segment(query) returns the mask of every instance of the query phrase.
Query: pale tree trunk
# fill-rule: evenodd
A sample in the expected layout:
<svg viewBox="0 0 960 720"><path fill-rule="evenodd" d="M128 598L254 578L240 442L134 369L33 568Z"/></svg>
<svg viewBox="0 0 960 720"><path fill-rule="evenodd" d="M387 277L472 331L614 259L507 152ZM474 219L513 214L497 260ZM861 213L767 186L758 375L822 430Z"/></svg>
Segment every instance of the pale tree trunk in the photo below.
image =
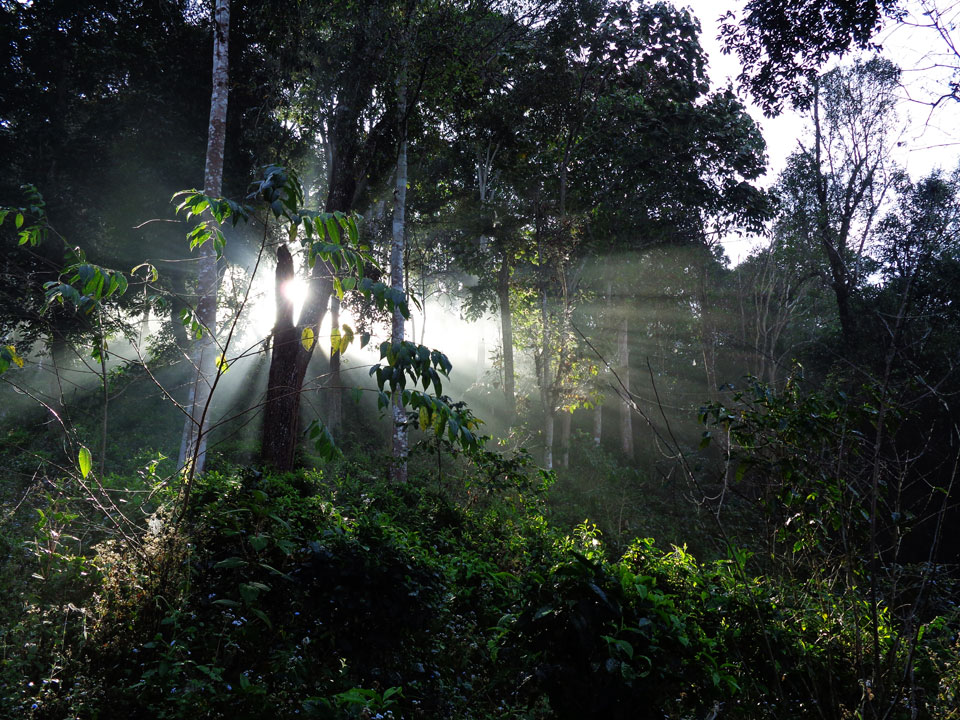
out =
<svg viewBox="0 0 960 720"><path fill-rule="evenodd" d="M544 467L548 470L553 469L553 454L555 413L551 372L551 351L550 344L548 302L546 290L541 290L541 315L542 335L541 358L541 395L544 414Z"/></svg>
<svg viewBox="0 0 960 720"><path fill-rule="evenodd" d="M604 263L606 268L608 277L605 288L606 309L600 314L601 326L610 321L613 316L612 281L609 279L610 275L609 259ZM599 447L602 442L603 418L603 399L599 398L594 409L593 426L593 441L595 446Z"/></svg>
<svg viewBox="0 0 960 720"><path fill-rule="evenodd" d="M554 435L555 415L552 409L547 409L544 420L544 468L547 470L553 470L553 453Z"/></svg>
<svg viewBox="0 0 960 720"><path fill-rule="evenodd" d="M510 303L509 287L510 269L509 262L505 253L498 275L497 291L501 325L503 370L503 388L505 397L507 420L508 424L512 424L516 416L515 378L514 361L514 348L512 318Z"/></svg>
<svg viewBox="0 0 960 720"><path fill-rule="evenodd" d="M629 398L630 388L630 366L628 320L625 309L618 331L618 372L622 386L622 390ZM632 409L626 398L620 403L621 423L621 450L628 459L633 459L634 453L632 419Z"/></svg>
<svg viewBox="0 0 960 720"><path fill-rule="evenodd" d="M146 350L145 343L149 336L149 329L151 314L151 310L148 298L146 283L143 292L143 313L141 318L138 343L141 353L146 354Z"/></svg>
<svg viewBox="0 0 960 720"><path fill-rule="evenodd" d="M477 345L476 372L476 381L478 384L483 382L485 372L486 350L485 338L481 336Z"/></svg>
<svg viewBox="0 0 960 720"><path fill-rule="evenodd" d="M218 351L215 339L217 316L217 295L219 284L219 271L216 253L211 239L199 249L196 317L204 328L203 337L193 345L190 356L194 374L187 404L188 417L183 431L178 466L183 467L192 463L192 473L203 472L207 442L208 411L213 383L217 375L216 358ZM220 197L222 190L226 121L229 87L228 49L229 29L229 0L217 0L215 7L212 87L203 193L211 197Z"/></svg>
<svg viewBox="0 0 960 720"><path fill-rule="evenodd" d="M561 436L560 440L561 450L561 459L560 464L564 469L569 467L570 444L570 440L572 417L572 412L568 411L563 411L561 418Z"/></svg>
<svg viewBox="0 0 960 720"><path fill-rule="evenodd" d="M405 288L404 267L406 186L407 182L407 150L406 121L407 69L408 59L405 50L397 82L398 106L400 110L400 142L396 169L390 262L391 287L396 291L403 292ZM396 396L393 403L392 462L389 475L394 482L407 482L407 465L408 443L405 414L400 397ZM405 338L404 316L395 308L392 319L391 338L393 343L403 342Z"/></svg>
<svg viewBox="0 0 960 720"><path fill-rule="evenodd" d="M719 397L718 384L716 376L716 329L712 320L707 288L708 267L706 259L700 264L697 288L699 311L701 348L707 385L707 396L712 401L717 401Z"/></svg>

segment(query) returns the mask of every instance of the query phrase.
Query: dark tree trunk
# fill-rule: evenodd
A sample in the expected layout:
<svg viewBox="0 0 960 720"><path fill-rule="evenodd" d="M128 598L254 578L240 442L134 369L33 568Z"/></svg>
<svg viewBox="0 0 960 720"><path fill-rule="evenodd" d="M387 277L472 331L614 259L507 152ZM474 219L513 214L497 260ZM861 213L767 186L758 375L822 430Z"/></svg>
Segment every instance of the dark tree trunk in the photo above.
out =
<svg viewBox="0 0 960 720"><path fill-rule="evenodd" d="M280 470L293 470L296 448L299 440L300 400L304 379L316 342L307 349L301 341L303 327L313 328L315 338L319 341L321 325L328 309L333 291L333 269L325 262L318 260L311 272L308 298L302 310L300 329L293 326L291 305L289 318L280 318L281 301L278 294L278 316L275 330L264 415L261 452L261 461ZM325 207L327 212L335 211L350 212L357 181L353 174L358 145L355 135L348 133L348 137L338 143L331 174L331 182ZM283 280L293 276L292 262L281 278L280 253L278 249L277 288L279 294ZM341 129L349 128L350 124L339 110L334 123Z"/></svg>
<svg viewBox="0 0 960 720"><path fill-rule="evenodd" d="M293 303L283 292L283 286L294 278L293 260L285 245L278 246L275 293L277 313L273 336L273 344L262 435L261 456L263 463L284 470L293 468L299 432L300 397L302 382L311 353L304 348L300 333L293 323Z"/></svg>

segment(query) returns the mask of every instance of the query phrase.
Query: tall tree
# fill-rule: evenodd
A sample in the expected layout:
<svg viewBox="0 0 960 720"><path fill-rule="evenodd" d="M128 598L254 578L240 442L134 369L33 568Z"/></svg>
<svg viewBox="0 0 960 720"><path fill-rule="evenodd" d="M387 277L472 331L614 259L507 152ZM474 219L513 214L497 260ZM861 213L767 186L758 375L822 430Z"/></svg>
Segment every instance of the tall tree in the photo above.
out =
<svg viewBox="0 0 960 720"><path fill-rule="evenodd" d="M390 252L390 276L391 286L398 295L406 295L404 261L406 246L406 227L405 220L408 177L407 168L407 136L410 107L408 101L410 30L411 14L416 11L415 1L405 8L403 25L400 35L400 60L396 80L396 91L398 126L398 149L396 162ZM407 481L408 441L406 423L406 414L403 408L401 398L395 396L392 408L393 429L392 434L392 463L390 473L392 481L402 483ZM391 322L391 342L397 345L405 341L405 323L403 314L398 308L393 311Z"/></svg>
<svg viewBox="0 0 960 720"><path fill-rule="evenodd" d="M810 241L823 255L828 273L827 280L835 296L842 337L849 347L856 334L856 294L871 270L870 245L876 221L891 188L900 173L891 159L891 152L898 138L895 104L899 70L887 60L873 59L837 68L814 80L810 112L812 145L804 147L793 157L781 184L783 192L802 196L787 199L787 205L799 214L791 221L794 227L807 233Z"/></svg>
<svg viewBox="0 0 960 720"><path fill-rule="evenodd" d="M218 252L212 240L200 246L198 257L196 319L203 328L203 337L194 344L190 358L195 373L186 407L188 414L182 436L178 465L183 468L187 463L192 464L192 472L202 472L206 457L208 413L211 392L219 371L217 365L217 296L219 285ZM214 7L212 85L204 182L204 193L209 197L220 197L222 188L228 98L229 94L229 48L230 0L217 0Z"/></svg>
<svg viewBox="0 0 960 720"><path fill-rule="evenodd" d="M305 69L304 90L313 93L309 105L320 112L327 152L328 180L324 211L350 212L355 209L358 197L370 179L380 177L384 168L384 146L388 147L392 116L380 103L378 89L386 80L383 56L388 46L385 29L389 26L386 8L379 3L361 6L347 3L317 9L308 26L311 60ZM309 328L317 338L333 292L334 268L319 259L310 271L308 296L301 311L299 323L287 342L273 343L261 443L261 458L267 464L283 469L292 469L299 435L301 394L305 378L316 344L299 342L304 330ZM328 34L336 35L338 43L328 43Z"/></svg>
<svg viewBox="0 0 960 720"><path fill-rule="evenodd" d="M866 48L885 15L896 18L901 15L902 0L748 0L738 18L732 11L725 14L721 32L728 51L736 52L744 69L740 78L769 115L781 111L785 98L802 107L811 101L809 82L815 78L820 68L830 57L843 54L853 47Z"/></svg>

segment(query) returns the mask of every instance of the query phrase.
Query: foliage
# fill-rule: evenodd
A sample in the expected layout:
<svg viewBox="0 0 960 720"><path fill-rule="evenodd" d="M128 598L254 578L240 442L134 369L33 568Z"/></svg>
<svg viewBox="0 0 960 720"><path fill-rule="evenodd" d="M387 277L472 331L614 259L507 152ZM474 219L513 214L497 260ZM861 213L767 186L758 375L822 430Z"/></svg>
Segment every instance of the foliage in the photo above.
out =
<svg viewBox="0 0 960 720"><path fill-rule="evenodd" d="M726 560L702 565L680 547L662 552L651 539L636 540L619 560L611 559L596 528L586 521L567 536L550 528L537 493L518 504L513 491L489 486L490 501L471 510L428 488L371 481L360 468L343 465L337 479L311 471L272 477L247 468L199 478L195 504L185 525L176 528L164 514L155 515L140 550L107 540L87 559L64 547L53 554L42 551L54 536L66 537L76 517L52 508L44 514L32 552L46 570L16 581L22 608L5 633L3 712L38 718L102 712L163 717L375 717L445 716L468 718L690 717L717 708L734 718L809 717L816 707L854 708L861 694L851 657L860 638L841 607L822 604L791 581L774 585L745 573L750 556L736 551ZM925 624L915 684L928 689L926 708L948 701L953 620L948 614ZM884 613L884 630L897 638L897 618Z"/></svg>
<svg viewBox="0 0 960 720"><path fill-rule="evenodd" d="M895 400L892 389L866 385L854 397L841 390L805 393L795 377L779 392L757 381L733 393L730 404L715 403L703 408L704 447L719 436L728 444L729 462L721 494L730 491L753 498L761 509L764 539L759 547L769 563L766 582L779 586L787 602L810 603L798 616L807 624L816 605L824 621L844 625L851 636L850 661L861 681L870 685L860 698L832 696L828 706L857 712L866 717L896 717L901 708L924 712L916 699L915 673L931 671L931 667L917 668L914 656L927 631L938 629L955 606L947 594L926 594L931 584L952 584L948 573L934 564L914 561L906 547L924 547L927 558L938 555L940 539L917 515L929 500L916 501L912 483L926 482L897 451L899 429L915 421L903 403ZM940 475L936 506L928 511L939 528L950 505L952 482ZM828 668L835 662L827 656Z"/></svg>
<svg viewBox="0 0 960 720"><path fill-rule="evenodd" d="M731 11L725 15L722 33L727 49L737 53L745 69L741 78L768 114L776 114L782 109L784 99L790 99L794 104L803 105L811 100L803 81L810 79L831 56L843 54L853 47L866 48L884 16L898 17L901 5L900 0L865 0L851 3L843 0L803 0L799 2L784 0L749 0L739 19Z"/></svg>

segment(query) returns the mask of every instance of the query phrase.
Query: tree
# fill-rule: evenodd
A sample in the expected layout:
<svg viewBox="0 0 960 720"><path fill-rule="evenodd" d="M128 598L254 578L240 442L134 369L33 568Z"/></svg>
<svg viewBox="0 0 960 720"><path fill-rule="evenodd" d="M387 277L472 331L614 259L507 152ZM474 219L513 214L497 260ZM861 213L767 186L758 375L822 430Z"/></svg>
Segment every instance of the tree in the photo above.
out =
<svg viewBox="0 0 960 720"><path fill-rule="evenodd" d="M398 148L395 173L395 186L393 196L392 230L390 249L390 273L391 287L398 296L407 297L406 290L404 260L406 245L405 231L406 198L408 179L407 167L408 119L411 107L408 103L410 61L409 57L411 40L410 33L411 14L418 10L414 1L405 8L402 28L400 32L400 57L396 80L396 94L398 125ZM393 416L392 449L393 460L390 473L392 481L403 483L407 481L407 465L408 441L405 415L401 398L395 396L392 408ZM391 342L398 347L405 341L405 318L400 309L394 309L391 320Z"/></svg>
<svg viewBox="0 0 960 720"><path fill-rule="evenodd" d="M871 241L875 222L899 173L890 156L898 134L894 109L899 70L887 60L873 59L832 70L813 82L810 112L812 146L803 148L791 158L779 188L785 195L785 205L793 214L788 223L823 254L828 272L827 280L835 296L842 338L849 348L854 341L856 330L855 296L871 271Z"/></svg>
<svg viewBox="0 0 960 720"><path fill-rule="evenodd" d="M424 128L427 124L417 116L441 116L456 87L474 88L471 71L476 52L490 52L503 32L504 19L495 3L480 1L461 6L440 3L408 4L387 1L373 4L342 3L325 8L312 18L312 56L301 92L312 92L313 126L319 128L329 170L325 208L328 212L358 210L396 165L402 142L415 146L410 127ZM298 397L312 352L296 344L273 357L279 368L271 371L269 396L265 410L264 461L279 467L287 467L294 450L286 445L281 453L273 451L272 427L297 425ZM313 270L311 292L300 321L317 329L328 307L335 269L318 264ZM404 111L397 94L398 65L407 63ZM326 41L328 32L341 39L337 45ZM411 137L397 137L401 130Z"/></svg>
<svg viewBox="0 0 960 720"><path fill-rule="evenodd" d="M730 11L724 17L721 33L727 52L736 52L744 68L739 80L746 86L768 114L778 114L785 98L796 104L805 107L811 100L809 81L813 80L819 69L831 56L843 54L852 47L866 48L884 17L901 18L901 0L748 0L739 19Z"/></svg>
<svg viewBox="0 0 960 720"><path fill-rule="evenodd" d="M195 373L186 407L187 414L177 466L193 465L192 473L202 472L204 468L207 439L206 429L211 390L218 372L217 353L223 354L217 343L217 297L219 285L218 261L221 249L217 240L201 244L198 255L196 320L203 328L203 336L194 344L190 359ZM214 31L212 85L206 159L204 178L204 194L212 199L221 196L226 133L226 122L229 93L229 42L230 8L229 0L217 0L214 11Z"/></svg>
<svg viewBox="0 0 960 720"><path fill-rule="evenodd" d="M382 5L337 4L311 15L307 40L310 44L303 89L312 93L309 106L321 109L320 121L324 129L324 142L327 149L328 182L324 208L326 212L351 212L370 177L379 177L383 169L383 145L389 137L392 113L383 112L376 89L385 82L383 55L387 47L388 18ZM264 412L261 457L266 464L282 469L292 469L299 436L301 394L305 376L317 343L301 343L300 338L308 328L317 338L333 292L335 268L322 260L315 263L309 271L309 294L300 315L299 325L290 334L290 341L273 345ZM327 33L338 37L337 43L326 42ZM380 110L380 117L367 123Z"/></svg>

